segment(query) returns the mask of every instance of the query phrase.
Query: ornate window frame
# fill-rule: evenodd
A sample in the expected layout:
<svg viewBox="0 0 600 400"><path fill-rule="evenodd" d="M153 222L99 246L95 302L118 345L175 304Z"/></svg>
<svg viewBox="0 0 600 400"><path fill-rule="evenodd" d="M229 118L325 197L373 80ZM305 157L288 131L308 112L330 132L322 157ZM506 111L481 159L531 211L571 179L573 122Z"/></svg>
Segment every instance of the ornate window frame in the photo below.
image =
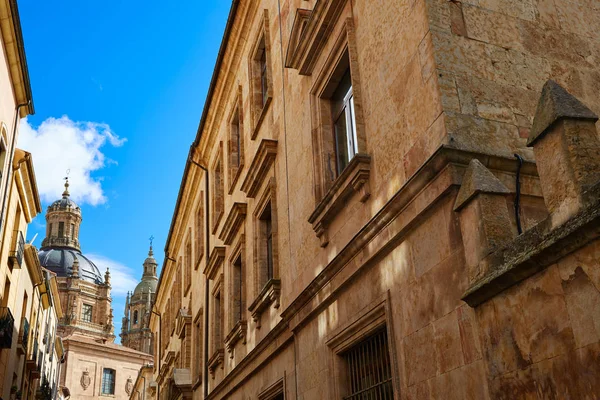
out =
<svg viewBox="0 0 600 400"><path fill-rule="evenodd" d="M334 43L332 50L327 57L310 91L311 95L313 159L313 167L315 179L315 192L316 207L308 219L321 243L321 247L326 247L329 242L327 227L330 221L345 205L353 193L358 193L360 201L364 203L370 196L369 180L371 165L371 158L367 153L367 146L362 105L362 91L358 63L354 25L351 18L347 18L343 23L341 31ZM336 86L346 68L350 68L352 89L354 100L354 110L357 153L339 175L335 176L332 160L335 155L332 113L329 99L332 88Z"/></svg>
<svg viewBox="0 0 600 400"><path fill-rule="evenodd" d="M251 312L252 318L259 329L261 325L261 314L272 304L274 308L278 309L280 305L281 282L279 278L280 274L278 248L278 226L277 211L276 188L276 180L272 176L256 204L253 214L254 228L253 230L254 234L253 242L254 246L253 258L254 272L254 286L256 295L255 299L247 309ZM272 279L265 279L263 270L266 269L266 260L262 260L261 237L261 216L270 204L271 211L272 253L273 275Z"/></svg>
<svg viewBox="0 0 600 400"><path fill-rule="evenodd" d="M230 110L228 120L228 164L228 193L232 194L244 166L244 114L242 92L242 86L239 84L237 93ZM234 133L233 128L237 117L237 132L239 144L238 150L237 148L239 164L235 166L234 159L234 153L233 151L235 138L233 136Z"/></svg>
<svg viewBox="0 0 600 400"><path fill-rule="evenodd" d="M208 367L213 379L215 378L215 372L218 365L222 370L224 367L224 329L225 308L224 303L225 299L224 286L224 278L222 273L214 280L214 285L211 291L211 294L213 298L212 313L212 330L210 338L211 340L211 352L212 354L208 361ZM220 300L220 305L219 310L215 310L215 300L218 296ZM214 322L217 311L219 313L220 323L216 325ZM220 327L220 332L218 331Z"/></svg>
<svg viewBox="0 0 600 400"><path fill-rule="evenodd" d="M225 339L225 346L232 359L234 356L234 350L237 343L241 341L242 344L246 344L247 325L247 321L245 317L246 311L246 301L248 293L247 281L248 272L245 247L246 246L245 235L243 232L238 241L234 247L228 260L231 274L230 285L230 296L227 297L230 299L230 315L229 322L230 330ZM236 292L234 272L234 264L237 259L241 259L241 280L242 288L240 302L241 317L237 321L234 313Z"/></svg>
<svg viewBox="0 0 600 400"><path fill-rule="evenodd" d="M273 94L271 59L271 41L269 29L269 20L268 11L266 8L263 12L262 21L254 38L248 62L249 66L250 90L250 98L252 123L251 130L251 140L255 140L271 103ZM267 89L266 99L263 103L263 94L261 82L260 65L260 58L263 51L265 52Z"/></svg>
<svg viewBox="0 0 600 400"><path fill-rule="evenodd" d="M195 257L194 270L198 270L205 251L204 247L205 247L204 227L205 223L205 212L204 195L204 191L200 191L198 204L196 208L195 214L195 250L196 252Z"/></svg>
<svg viewBox="0 0 600 400"><path fill-rule="evenodd" d="M400 393L400 384L399 380L400 372L397 360L394 336L390 295L389 290L384 295L372 302L357 313L353 319L338 328L325 338L325 343L330 350L330 377L333 384L334 398L341 398L346 395L347 378L346 374L346 363L342 356L347 351L381 329L385 327L388 339L388 349L392 371L392 385L395 393Z"/></svg>
<svg viewBox="0 0 600 400"><path fill-rule="evenodd" d="M225 175L223 160L223 142L219 142L218 151L212 166L213 175L212 184L212 226L212 233L215 234L217 230L224 213L224 202L225 190L224 173Z"/></svg>
<svg viewBox="0 0 600 400"><path fill-rule="evenodd" d="M194 362L192 366L192 381L193 385L192 389L194 389L200 385L202 381L203 370L202 366L203 354L203 341L204 335L203 328L203 308L200 308L196 314L192 322L193 332L193 336L195 340L193 342L193 353L195 358Z"/></svg>

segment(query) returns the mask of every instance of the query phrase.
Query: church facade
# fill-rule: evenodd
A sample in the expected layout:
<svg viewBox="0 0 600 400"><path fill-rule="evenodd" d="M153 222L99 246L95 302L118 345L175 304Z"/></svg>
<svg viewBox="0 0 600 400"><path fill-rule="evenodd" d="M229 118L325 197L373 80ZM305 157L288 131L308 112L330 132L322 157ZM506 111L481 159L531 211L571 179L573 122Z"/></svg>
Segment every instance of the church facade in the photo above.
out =
<svg viewBox="0 0 600 400"><path fill-rule="evenodd" d="M81 209L70 197L68 181L61 199L57 200L48 207L46 215L47 229L39 254L40 265L56 274L61 307L65 314L59 322L57 332L62 338L65 350L65 361L61 371L60 384L62 388L67 388L72 398L83 399L97 399L108 396L118 399L128 399L140 368L151 362L151 357L146 353L115 344L110 277L108 268L103 275L97 266L80 251L79 234L82 218Z"/></svg>

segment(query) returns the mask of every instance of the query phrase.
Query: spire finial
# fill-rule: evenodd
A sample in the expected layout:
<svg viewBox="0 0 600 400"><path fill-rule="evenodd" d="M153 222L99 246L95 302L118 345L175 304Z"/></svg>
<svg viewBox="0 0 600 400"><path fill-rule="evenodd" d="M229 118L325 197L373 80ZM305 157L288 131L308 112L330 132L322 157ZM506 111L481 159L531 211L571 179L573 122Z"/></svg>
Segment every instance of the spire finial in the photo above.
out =
<svg viewBox="0 0 600 400"><path fill-rule="evenodd" d="M151 257L153 256L153 243L154 237L152 234L149 239L150 243L150 246L148 255Z"/></svg>
<svg viewBox="0 0 600 400"><path fill-rule="evenodd" d="M62 195L63 197L67 197L71 195L70 194L68 190L69 186L69 180L68 182L70 171L70 169L67 169L66 174L67 176L64 178L65 182L64 187L65 185L65 189Z"/></svg>

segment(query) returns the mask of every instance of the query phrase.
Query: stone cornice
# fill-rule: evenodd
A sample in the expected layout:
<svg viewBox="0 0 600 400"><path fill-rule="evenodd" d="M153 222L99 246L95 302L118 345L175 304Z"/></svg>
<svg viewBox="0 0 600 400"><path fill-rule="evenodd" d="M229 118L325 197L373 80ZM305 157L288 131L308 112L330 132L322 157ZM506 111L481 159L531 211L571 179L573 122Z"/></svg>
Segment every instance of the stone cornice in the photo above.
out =
<svg viewBox="0 0 600 400"><path fill-rule="evenodd" d="M245 203L235 202L232 207L223 225L223 227L219 235L219 239L223 240L225 245L230 245L245 220L247 209L247 204Z"/></svg>
<svg viewBox="0 0 600 400"><path fill-rule="evenodd" d="M214 378L215 373L216 369L220 364L222 370L224 366L224 351L222 348L215 351L208 361L208 368L211 375Z"/></svg>
<svg viewBox="0 0 600 400"><path fill-rule="evenodd" d="M256 195L262 183L268 174L269 170L275 159L277 152L277 140L267 139L262 139L255 155L249 167L244 180L241 186L241 190L250 198L254 198Z"/></svg>
<svg viewBox="0 0 600 400"><path fill-rule="evenodd" d="M281 281L278 279L271 279L263 288L248 309L251 313L253 320L257 325L257 329L261 327L260 318L263 313L272 303L274 308L278 309L280 306L280 297Z"/></svg>
<svg viewBox="0 0 600 400"><path fill-rule="evenodd" d="M225 246L215 246L213 249L209 258L208 263L203 272L209 280L214 279L219 267L223 262L225 257Z"/></svg>
<svg viewBox="0 0 600 400"><path fill-rule="evenodd" d="M481 262L487 262L490 272L474 283L464 294L462 300L472 307L476 307L499 293L537 273L575 251L600 238L600 183L590 191L596 202L560 226L552 228L552 215L519 236L506 246L493 253Z"/></svg>
<svg viewBox="0 0 600 400"><path fill-rule="evenodd" d="M489 169L515 173L518 161L493 155L471 153L442 145L358 233L347 243L321 272L299 293L290 295L293 300L281 314L282 318L289 321L294 330L319 307L323 306L335 291L329 282L369 243L369 251L364 254L361 265L352 265L355 271L346 273L346 277L351 276L370 260L391 248L389 244L400 239L411 227L411 222L453 188L460 186L464 171L471 160L476 158ZM398 216L411 202L419 200L418 208L403 218L401 224L396 221ZM522 175L537 176L536 164L525 162L521 170ZM328 285L328 295L319 299L317 304L314 296ZM428 194L425 201L418 198L426 186L435 192ZM339 286L343 282L336 282L335 287Z"/></svg>
<svg viewBox="0 0 600 400"><path fill-rule="evenodd" d="M354 191L360 194L360 201L364 203L370 195L369 181L371 157L365 154L357 154L350 162L318 204L307 221L313 225L313 229L321 241L321 246L324 247L328 244L328 236L326 230L329 222L339 211L346 203Z"/></svg>
<svg viewBox="0 0 600 400"><path fill-rule="evenodd" d="M233 354L234 350L236 344L240 341L244 344L246 344L247 324L246 320L241 320L236 323L231 331L225 339L225 345L229 354L231 359L235 355Z"/></svg>

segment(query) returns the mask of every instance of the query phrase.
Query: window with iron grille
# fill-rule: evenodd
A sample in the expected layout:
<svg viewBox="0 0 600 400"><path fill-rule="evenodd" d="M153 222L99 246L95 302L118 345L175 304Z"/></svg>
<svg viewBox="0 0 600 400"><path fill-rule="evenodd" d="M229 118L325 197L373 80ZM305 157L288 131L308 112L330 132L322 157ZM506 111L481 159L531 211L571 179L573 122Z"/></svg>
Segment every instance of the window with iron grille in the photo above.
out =
<svg viewBox="0 0 600 400"><path fill-rule="evenodd" d="M91 323L92 322L93 310L93 306L87 304L83 304L82 307L82 321Z"/></svg>
<svg viewBox="0 0 600 400"><path fill-rule="evenodd" d="M344 397L344 400L393 400L393 395L392 376L388 345L387 333L384 328L356 345L348 351L342 355L346 364L347 374L347 391L348 395Z"/></svg>
<svg viewBox="0 0 600 400"><path fill-rule="evenodd" d="M104 368L103 371L102 386L101 391L103 395L115 395L115 379L116 371L108 368Z"/></svg>

